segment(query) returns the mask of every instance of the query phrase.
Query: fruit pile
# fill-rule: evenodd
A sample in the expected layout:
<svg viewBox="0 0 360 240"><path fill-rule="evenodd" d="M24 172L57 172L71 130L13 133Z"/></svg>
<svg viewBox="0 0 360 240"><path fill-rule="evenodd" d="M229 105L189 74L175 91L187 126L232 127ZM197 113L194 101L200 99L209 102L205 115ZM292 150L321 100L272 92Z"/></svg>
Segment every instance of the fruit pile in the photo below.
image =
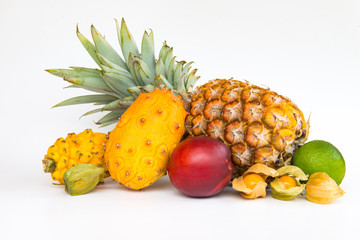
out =
<svg viewBox="0 0 360 240"><path fill-rule="evenodd" d="M52 180L65 185L65 189L71 196L87 193L108 176L127 188L137 190L144 189L168 172L172 184L181 192L192 197L209 197L219 193L231 182L233 189L238 190L243 198L252 199L266 196L266 189L271 189L273 197L282 200L292 199L306 191L306 198L317 203L329 203L344 194L339 186L345 174L345 163L339 151L329 143L322 141L314 141L306 143L309 133L309 125L300 109L289 99L272 91L248 83L230 79L215 79L201 86L194 88L199 77L191 66L192 62L177 61L173 53L173 48L164 43L157 58L155 57L153 32L145 32L139 50L123 19L121 23L116 22L117 30L122 56L118 54L97 30L91 25L92 42L77 30L77 36L99 68L71 67L67 69L49 69L48 72L70 83L70 87L78 87L97 93L66 99L55 107L77 104L93 103L99 107L86 113L82 116L100 112L107 113L96 122L101 127L116 123L115 127L109 134L95 133L88 129L79 134L69 134L65 139L60 138L48 150L43 161L44 171L51 173Z"/></svg>

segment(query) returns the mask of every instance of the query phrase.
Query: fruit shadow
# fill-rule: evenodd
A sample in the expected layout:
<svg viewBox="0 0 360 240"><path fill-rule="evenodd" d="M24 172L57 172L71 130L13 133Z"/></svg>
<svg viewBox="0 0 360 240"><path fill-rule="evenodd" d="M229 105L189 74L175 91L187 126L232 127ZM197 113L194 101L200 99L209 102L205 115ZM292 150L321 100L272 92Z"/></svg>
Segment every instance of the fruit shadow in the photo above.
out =
<svg viewBox="0 0 360 240"><path fill-rule="evenodd" d="M173 188L173 187L170 181L167 177L164 177L159 179L151 185L143 189L137 190L130 189L124 186L123 186L116 181L109 177L108 176L103 183L100 183L91 191L95 192L96 191L113 190L117 190L133 192L142 192L147 191L145 192L160 191L166 191L169 189Z"/></svg>

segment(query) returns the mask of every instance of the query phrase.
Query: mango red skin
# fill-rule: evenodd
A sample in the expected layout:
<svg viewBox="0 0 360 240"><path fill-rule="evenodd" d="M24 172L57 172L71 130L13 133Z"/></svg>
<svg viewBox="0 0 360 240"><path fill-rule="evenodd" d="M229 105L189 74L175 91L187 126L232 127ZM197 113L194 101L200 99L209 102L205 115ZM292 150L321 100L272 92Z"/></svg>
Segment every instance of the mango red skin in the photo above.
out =
<svg viewBox="0 0 360 240"><path fill-rule="evenodd" d="M193 197L209 197L221 192L231 179L233 170L232 166L230 149L221 141L205 136L193 137L185 140L178 145L174 150L171 156L167 170L172 184L181 192L186 195Z"/></svg>

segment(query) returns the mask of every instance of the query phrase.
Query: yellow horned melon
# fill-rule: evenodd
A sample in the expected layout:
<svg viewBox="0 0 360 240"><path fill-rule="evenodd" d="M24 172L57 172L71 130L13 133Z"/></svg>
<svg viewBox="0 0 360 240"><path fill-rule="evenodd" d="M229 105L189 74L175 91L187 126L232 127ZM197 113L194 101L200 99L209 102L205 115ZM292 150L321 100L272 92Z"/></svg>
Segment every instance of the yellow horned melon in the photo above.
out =
<svg viewBox="0 0 360 240"><path fill-rule="evenodd" d="M184 123L187 113L183 107L183 102L180 97L174 96L171 91L164 88L160 90L156 88L152 93L141 93L131 106L127 109L121 117L114 130L110 133L108 142L106 146L105 159L108 170L112 178L128 188L137 190L142 189L150 185L158 179L166 174L166 168L171 154L185 132Z"/></svg>

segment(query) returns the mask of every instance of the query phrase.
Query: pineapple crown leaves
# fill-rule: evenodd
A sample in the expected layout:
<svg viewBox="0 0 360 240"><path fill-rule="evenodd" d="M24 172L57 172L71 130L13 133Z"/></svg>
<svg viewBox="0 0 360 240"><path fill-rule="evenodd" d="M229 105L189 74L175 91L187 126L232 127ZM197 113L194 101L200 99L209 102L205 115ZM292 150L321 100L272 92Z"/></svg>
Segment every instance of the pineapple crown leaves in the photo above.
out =
<svg viewBox="0 0 360 240"><path fill-rule="evenodd" d="M200 77L196 75L197 69L190 69L193 62L177 61L173 53L173 48L168 46L165 40L160 50L158 58L155 58L154 37L152 30L144 32L141 44L141 50L139 50L123 18L120 25L116 20L117 35L123 57L118 54L114 49L96 29L91 24L91 34L93 42L89 41L84 35L80 33L78 26L76 26L76 35L89 54L100 68L71 67L68 69L47 69L46 71L54 75L62 78L71 84L68 88L82 88L97 93L95 94L74 97L58 103L53 107L91 103L95 105L101 105L103 106L85 113L80 117L100 112L111 111L95 123L103 127L117 122L122 114L134 101L142 92L151 92L157 87L161 88L165 87L172 90L177 93L190 92L197 81Z"/></svg>

